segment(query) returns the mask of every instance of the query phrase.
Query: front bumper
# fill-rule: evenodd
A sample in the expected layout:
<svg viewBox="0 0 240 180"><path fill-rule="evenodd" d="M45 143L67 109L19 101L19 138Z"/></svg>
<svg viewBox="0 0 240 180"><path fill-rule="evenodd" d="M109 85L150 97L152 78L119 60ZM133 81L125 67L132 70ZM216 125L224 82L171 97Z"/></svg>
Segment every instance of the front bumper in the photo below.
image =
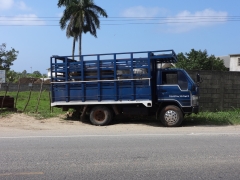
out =
<svg viewBox="0 0 240 180"><path fill-rule="evenodd" d="M192 108L192 113L193 113L197 114L199 111L199 106L195 106L193 107Z"/></svg>

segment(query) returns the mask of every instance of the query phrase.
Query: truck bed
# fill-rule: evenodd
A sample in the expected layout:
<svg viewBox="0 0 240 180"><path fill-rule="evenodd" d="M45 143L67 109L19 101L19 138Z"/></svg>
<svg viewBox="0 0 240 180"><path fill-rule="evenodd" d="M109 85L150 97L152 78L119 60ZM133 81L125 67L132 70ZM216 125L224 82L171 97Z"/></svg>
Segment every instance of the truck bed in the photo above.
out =
<svg viewBox="0 0 240 180"><path fill-rule="evenodd" d="M152 107L152 90L151 86L152 82L152 73L153 65L152 61L161 63L170 62L176 62L176 53L172 50L167 50L165 51L157 51L120 53L85 55L80 56L80 60L75 60L79 57L63 56L51 56L51 70L52 106L94 104L122 104L137 103ZM154 55L159 54L161 55Z"/></svg>

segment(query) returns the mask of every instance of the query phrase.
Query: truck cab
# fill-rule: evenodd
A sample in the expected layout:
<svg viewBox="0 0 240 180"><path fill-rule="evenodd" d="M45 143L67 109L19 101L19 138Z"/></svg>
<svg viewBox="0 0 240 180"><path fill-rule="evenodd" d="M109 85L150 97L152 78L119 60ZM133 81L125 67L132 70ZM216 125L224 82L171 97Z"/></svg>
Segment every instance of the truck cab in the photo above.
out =
<svg viewBox="0 0 240 180"><path fill-rule="evenodd" d="M199 111L199 102L198 104L199 96L199 90L200 76L198 73L196 77L197 82L194 82L193 80L185 70L176 68L164 68L163 63L167 63L172 64L178 62L177 56L173 50L172 54L162 54L156 55L152 54L152 59L155 59L151 62L152 64L152 72L153 72L152 76L155 81L156 85L156 91L155 104L157 104L158 108L156 112L156 117L166 126L179 126L182 122L184 118L185 114L190 114L195 113L196 115Z"/></svg>
<svg viewBox="0 0 240 180"><path fill-rule="evenodd" d="M174 104L180 107L184 114L198 113L199 109L198 104L198 95L199 93L198 86L192 79L185 70L181 69L158 69L157 74L157 86L156 84L157 92L157 98L159 103L163 105L166 104Z"/></svg>

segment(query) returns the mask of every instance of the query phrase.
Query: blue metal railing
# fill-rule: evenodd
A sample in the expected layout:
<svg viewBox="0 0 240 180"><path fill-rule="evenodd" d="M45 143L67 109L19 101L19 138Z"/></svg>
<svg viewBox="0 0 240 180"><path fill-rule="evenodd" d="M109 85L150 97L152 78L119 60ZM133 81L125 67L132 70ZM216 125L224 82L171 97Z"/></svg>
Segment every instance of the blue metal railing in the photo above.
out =
<svg viewBox="0 0 240 180"><path fill-rule="evenodd" d="M125 100L129 100L131 101L141 99L145 99L152 100L152 94L150 79L152 78L151 67L152 62L162 63L169 62L177 62L177 56L173 50L162 50L158 51L127 52L121 53L95 54L88 55L74 56L75 57L80 57L80 61L73 60L71 56L51 56L51 66L52 98L52 102L63 100L63 96L66 102L77 100L84 102L93 98L97 101L105 100L110 98L114 101ZM141 71L134 71L137 69L141 69Z"/></svg>

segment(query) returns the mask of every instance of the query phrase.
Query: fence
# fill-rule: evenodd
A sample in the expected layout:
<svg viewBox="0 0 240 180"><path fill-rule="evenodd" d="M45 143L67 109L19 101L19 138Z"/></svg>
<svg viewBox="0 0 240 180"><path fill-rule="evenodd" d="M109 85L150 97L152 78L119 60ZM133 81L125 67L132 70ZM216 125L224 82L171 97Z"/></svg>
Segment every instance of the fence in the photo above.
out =
<svg viewBox="0 0 240 180"><path fill-rule="evenodd" d="M235 108L240 108L240 72L232 72L212 71L188 71L189 75L196 81L196 72L200 73L201 77L202 77L203 81L200 85L200 111L211 111L211 112L227 110ZM29 84L21 84L18 92L27 91L34 91L40 93L41 84L33 84L30 87ZM17 92L18 88L18 84L9 84L8 91L11 92ZM42 91L50 91L50 84L42 84ZM0 91L2 95L6 90L7 83L1 85Z"/></svg>
<svg viewBox="0 0 240 180"><path fill-rule="evenodd" d="M29 79L30 83L21 83L21 82L16 84L10 83L8 83L0 84L0 110L5 110L1 108L6 108L14 110L15 110L16 107L19 111L28 112L52 112L53 109L51 108L50 103L50 84L43 84L43 82L39 83L33 83L34 81L33 79Z"/></svg>
<svg viewBox="0 0 240 180"><path fill-rule="evenodd" d="M34 91L40 91L41 85L42 84L35 84L30 83L26 84L20 84L19 92L20 90L20 92L23 91L30 91L31 88L33 92ZM18 90L18 84L14 83L10 83L9 85L8 83L8 91L11 92L17 92ZM46 91L50 91L50 84L43 84L42 87L42 89ZM7 83L5 83L1 85L1 87L0 91L5 91L7 86Z"/></svg>

